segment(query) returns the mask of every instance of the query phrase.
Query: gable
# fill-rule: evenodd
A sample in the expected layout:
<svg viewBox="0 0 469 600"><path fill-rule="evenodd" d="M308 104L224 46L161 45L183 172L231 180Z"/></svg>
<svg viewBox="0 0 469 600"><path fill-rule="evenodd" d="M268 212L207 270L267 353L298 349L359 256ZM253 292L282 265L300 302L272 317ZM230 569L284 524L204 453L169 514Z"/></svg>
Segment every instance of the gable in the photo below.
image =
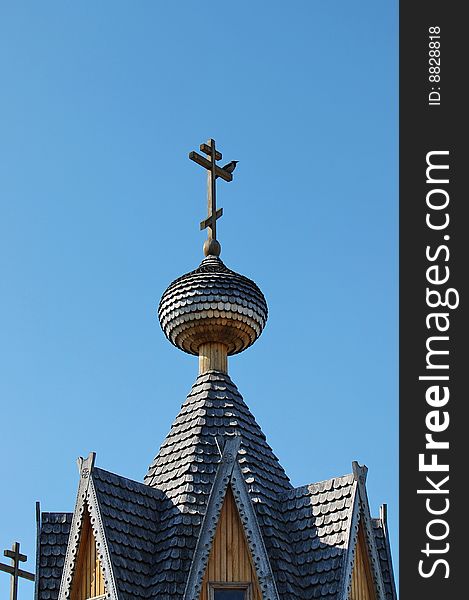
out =
<svg viewBox="0 0 469 600"><path fill-rule="evenodd" d="M92 531L88 507L86 505L82 526L75 570L72 582L70 600L88 600L86 599L102 596L106 593L102 568L96 548L96 541Z"/></svg>
<svg viewBox="0 0 469 600"><path fill-rule="evenodd" d="M248 583L250 587L249 600L263 600L260 590L252 559L246 540L243 528L230 485L224 500L203 581L199 600L210 600L208 591L211 584L218 583Z"/></svg>
<svg viewBox="0 0 469 600"><path fill-rule="evenodd" d="M375 586L372 574L369 554L362 523L360 523L358 533L355 551L354 563L352 573L351 589L350 593L349 600L376 600Z"/></svg>

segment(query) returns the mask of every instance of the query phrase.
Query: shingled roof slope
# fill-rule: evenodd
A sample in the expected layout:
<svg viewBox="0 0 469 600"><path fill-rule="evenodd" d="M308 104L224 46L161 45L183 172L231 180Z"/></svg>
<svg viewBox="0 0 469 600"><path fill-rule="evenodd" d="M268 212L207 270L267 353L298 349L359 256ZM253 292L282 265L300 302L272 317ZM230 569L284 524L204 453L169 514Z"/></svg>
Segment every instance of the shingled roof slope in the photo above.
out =
<svg viewBox="0 0 469 600"><path fill-rule="evenodd" d="M372 519L372 523L375 540L380 562L381 571L385 589L386 600L397 600L397 595L392 564L389 542L385 525L380 517L376 519Z"/></svg>
<svg viewBox="0 0 469 600"><path fill-rule="evenodd" d="M173 508L162 515L158 549L165 561L157 573L155 595L183 594L185 585L198 535L220 459L220 449L224 436L241 435L241 444L238 459L250 496L255 508L274 572L283 573L285 557L289 557L289 548L277 504L277 495L292 488L287 476L267 442L265 436L229 376L221 371L208 371L197 378L158 454L150 466L144 483L162 490L172 502ZM277 583L287 591L291 588L290 582ZM293 578L295 569L291 561L287 561Z"/></svg>
<svg viewBox="0 0 469 600"><path fill-rule="evenodd" d="M162 495L158 490L98 468L93 468L92 477L104 529L115 581L119 592L119 598L125 599L146 598L150 587L155 557L156 541L160 518L159 511L164 505Z"/></svg>
<svg viewBox="0 0 469 600"><path fill-rule="evenodd" d="M289 490L280 496L280 501L283 507L283 517L293 551L293 560L297 566L300 585L300 589L297 597L329 599L338 598L344 578L346 549L349 538L352 515L355 484L352 474Z"/></svg>
<svg viewBox="0 0 469 600"><path fill-rule="evenodd" d="M176 507L162 491L94 467L91 474L97 505L104 529L106 545L119 598L123 600L183 597L187 574L185 570L187 563L191 563L202 518L202 504ZM259 490L254 491L257 499L253 504L269 557L280 598L284 600L312 599L337 600L345 587L347 544L352 541L350 536L354 505L359 499L355 496L356 484L354 474L283 491L266 502ZM64 561L65 551L72 518L71 513L43 513L40 537L37 600L57 600ZM373 519L372 523L387 600L396 600L390 552L386 532L381 519ZM242 454L238 454L238 461L246 457Z"/></svg>
<svg viewBox="0 0 469 600"><path fill-rule="evenodd" d="M36 591L35 596L36 600L57 600L59 593L60 583L66 554L67 544L71 526L72 518L72 513L43 512L41 515L41 524L39 533L37 565Z"/></svg>

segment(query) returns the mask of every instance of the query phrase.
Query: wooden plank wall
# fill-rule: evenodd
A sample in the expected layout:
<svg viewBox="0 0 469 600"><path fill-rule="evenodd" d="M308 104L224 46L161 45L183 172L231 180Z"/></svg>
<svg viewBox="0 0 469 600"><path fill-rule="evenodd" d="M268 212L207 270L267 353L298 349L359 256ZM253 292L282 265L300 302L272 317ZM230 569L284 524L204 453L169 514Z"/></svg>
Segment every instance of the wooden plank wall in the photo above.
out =
<svg viewBox="0 0 469 600"><path fill-rule="evenodd" d="M208 582L234 582L243 583L247 582L251 583L251 591L250 600L262 600L256 574L253 567L248 546L245 538L243 529L230 486L228 487L221 513L207 567L199 600L208 600Z"/></svg>
<svg viewBox="0 0 469 600"><path fill-rule="evenodd" d="M96 544L93 533L91 528L89 516L87 514L84 519L77 559L77 564L72 585L71 600L84 600L105 594L104 581L99 558L96 553Z"/></svg>
<svg viewBox="0 0 469 600"><path fill-rule="evenodd" d="M363 531L362 526L360 525L355 556L354 566L352 573L352 584L350 596L350 600L376 600L373 580L365 537Z"/></svg>

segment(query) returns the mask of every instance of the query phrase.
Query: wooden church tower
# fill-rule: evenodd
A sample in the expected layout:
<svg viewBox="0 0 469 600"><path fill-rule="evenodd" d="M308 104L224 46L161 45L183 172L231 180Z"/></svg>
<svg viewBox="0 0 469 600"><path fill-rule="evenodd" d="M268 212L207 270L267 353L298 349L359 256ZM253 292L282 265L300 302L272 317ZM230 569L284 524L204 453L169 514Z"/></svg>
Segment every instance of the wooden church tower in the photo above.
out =
<svg viewBox="0 0 469 600"><path fill-rule="evenodd" d="M222 158L212 139L199 148L204 155L192 151L189 157L208 171L208 218L200 224L209 231L204 247L205 257L196 269L173 281L163 294L157 314L167 339L181 350L199 357L199 374L142 482L133 481L97 467L94 453L78 461L80 475L76 505L73 513L42 513L39 527L35 600L311 600L396 600L396 595L384 507L379 518L371 518L365 486L367 469L354 462L350 474L294 488L267 441L265 435L228 374L227 357L243 351L256 341L265 326L268 312L265 298L255 282L229 269L220 258L220 245L216 237L216 222L223 212L216 207L216 179L231 181L236 161L219 168L216 162Z"/></svg>

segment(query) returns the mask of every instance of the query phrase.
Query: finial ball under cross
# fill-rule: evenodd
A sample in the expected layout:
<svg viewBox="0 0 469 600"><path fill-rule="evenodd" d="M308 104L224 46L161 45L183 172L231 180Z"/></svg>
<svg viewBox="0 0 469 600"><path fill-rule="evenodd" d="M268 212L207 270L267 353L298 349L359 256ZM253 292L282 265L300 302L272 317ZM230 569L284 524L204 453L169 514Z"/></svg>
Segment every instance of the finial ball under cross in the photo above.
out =
<svg viewBox="0 0 469 600"><path fill-rule="evenodd" d="M200 150L211 158L209 160L194 151L189 153L189 158L198 164L207 169L207 187L208 215L206 219L200 223L201 230L208 228L208 237L204 244L204 252L205 256L220 256L221 248L216 236L216 220L222 216L223 212L222 208L217 209L216 204L216 179L220 177L228 182L232 181L232 173L236 167L238 161L232 161L223 167L219 167L215 162L222 159L222 154L216 150L215 140L210 139L205 143L200 145Z"/></svg>
<svg viewBox="0 0 469 600"><path fill-rule="evenodd" d="M205 256L219 256L221 252L221 246L218 240L214 239L206 239L203 246L203 251Z"/></svg>

